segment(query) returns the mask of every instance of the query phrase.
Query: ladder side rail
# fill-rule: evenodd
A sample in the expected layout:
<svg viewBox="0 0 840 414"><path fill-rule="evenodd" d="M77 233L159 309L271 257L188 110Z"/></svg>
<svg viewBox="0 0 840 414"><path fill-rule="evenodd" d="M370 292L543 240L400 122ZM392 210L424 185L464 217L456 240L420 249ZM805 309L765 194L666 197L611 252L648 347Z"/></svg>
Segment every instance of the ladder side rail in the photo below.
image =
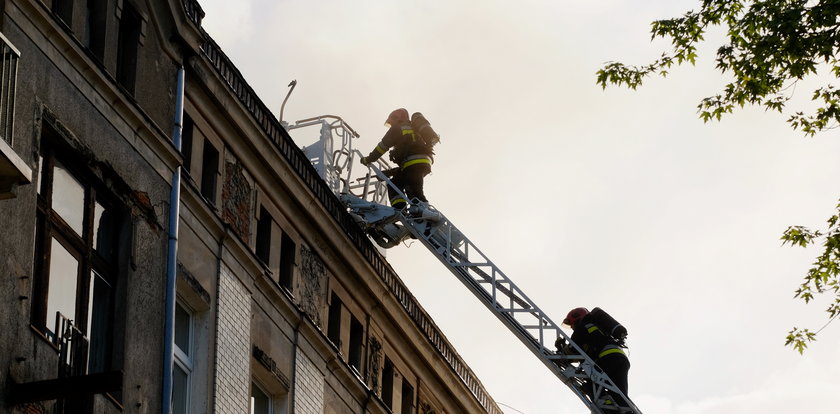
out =
<svg viewBox="0 0 840 414"><path fill-rule="evenodd" d="M529 312L524 312L537 318L537 325L531 325L537 327L537 336L529 332L522 323L510 314L502 312L495 297L491 295L479 285L477 280L469 275L466 269L475 269L466 263L452 261L460 255L456 248L451 250L449 255L442 256L431 241L433 235L426 235L415 227L416 220L405 216L401 211L398 215L406 226L410 228L417 239L422 241L430 251L460 279L480 298L486 299L484 303L521 341L527 345L529 349L549 367L554 364L546 356L554 353L545 345L545 333L547 329L555 332L555 338L562 336L581 357L581 364L589 367L588 379L593 383L594 393L594 398L596 402L607 387L611 393L620 395L634 412L641 413L638 409L615 385L602 371L594 369L596 365L576 343L555 323L517 286L473 243L463 235L463 251L468 256L470 251L481 257L479 262L486 263L491 268L494 275L498 274L504 282L509 284L512 288L506 290L510 299L518 298L529 306ZM453 224L441 214L441 221L453 230L457 230ZM497 285L498 279L493 278L493 286ZM463 260L470 260L467 256Z"/></svg>
<svg viewBox="0 0 840 414"><path fill-rule="evenodd" d="M482 303L552 371L566 384L575 389L569 380L568 371L557 370L554 360L581 361L575 371L581 371L586 379L592 383L593 395L592 401L580 389L575 392L593 412L602 413L601 408L609 406L598 403L607 387L611 393L621 396L628 404L633 413L641 414L640 410L620 391L606 374L596 368L594 361L556 324L521 290L473 243L438 211L443 227L447 228L447 236L442 244L447 248L443 250L438 240L434 240L432 234L425 234L416 227L417 219L409 218L402 212L398 212L398 218L412 233L418 239L479 299L483 299ZM551 330L563 337L570 346L579 354L579 358L546 358L552 353L544 343L545 336L541 334L536 337L523 327L521 323L510 314L499 311L496 300L465 270L470 267L454 266L453 255L464 257L468 259L471 251L478 255L516 291L521 294L521 299L530 305L540 317L538 323L541 333L545 328L543 324L551 326ZM404 198L408 199L376 165L367 166L386 184ZM460 244L464 246L460 251L452 242L453 230L463 238ZM353 151L360 155L360 151Z"/></svg>
<svg viewBox="0 0 840 414"><path fill-rule="evenodd" d="M479 286L477 280L469 275L467 271L471 267L465 266L452 266L452 264L464 264L453 261L460 254L441 255L439 250L435 249L435 245L429 242L432 238L420 232L413 226L412 219L402 215L402 221L414 231L415 237L424 242L430 250L439 254L435 255L478 297L485 300L484 304L524 343L547 365L551 362L545 360L544 356L552 353L546 349L544 333L536 338L523 327L522 323L509 315L499 311L500 308L494 298L484 289ZM595 365L578 346L555 324L540 311L536 313L532 312L538 319L540 331L544 332L545 326L550 323L555 334L561 334L554 337L563 336L576 349L579 354L584 356L581 360L588 361L590 365ZM602 383L612 389L616 389L612 383L602 375L603 378L589 378L595 383ZM463 251L467 252L474 251L481 254L479 249L465 239ZM525 300L529 301L533 308L539 308L525 296ZM515 286L510 280L505 277L506 281ZM596 389L596 398L599 391Z"/></svg>
<svg viewBox="0 0 840 414"><path fill-rule="evenodd" d="M474 280L462 267L460 272L451 266L452 254L442 255L437 246L431 243L431 236L419 231L414 225L416 221L407 217L401 211L397 214L400 220L431 252L435 253L436 257L478 297L485 300L483 302L497 317L507 327L539 358L548 366L549 362L543 357L550 352L543 343L522 327L521 323L510 315L498 311L495 299ZM442 221L449 226L449 236L445 244L449 253L460 253L469 258L470 250L482 257L484 262L493 263L478 248L464 236L463 251L458 251L457 247L451 244L451 232L458 229L441 214ZM598 385L603 384L620 393L608 378L604 374L599 377L595 375L589 378L593 384L594 391L592 404L586 404L593 408L598 409L595 403L599 396L599 389L604 387ZM594 366L594 362L559 328L555 331L561 334L566 340L583 358L583 364ZM379 178L405 199L407 198L400 189L396 187L385 174L374 165L368 167L374 171ZM525 300L537 308L536 304L525 296ZM585 370L594 374L595 370ZM511 280L511 285L515 286ZM499 273L503 274L499 269Z"/></svg>
<svg viewBox="0 0 840 414"><path fill-rule="evenodd" d="M498 311L494 308L492 299L488 297L485 290L471 283L472 279L467 275L459 274L463 269L452 267L442 254L434 254L438 259L472 292L490 311L529 349L562 381L594 414L606 414L586 394L583 390L583 380L575 381L576 376L568 374L576 370L562 370L553 362L544 358L539 350L545 349L527 331L523 330L521 325L506 314ZM573 358L564 358L569 361L583 361L583 357L577 356ZM433 246L429 245L426 246L431 250ZM426 239L420 239L426 244ZM582 377L589 380L588 376Z"/></svg>

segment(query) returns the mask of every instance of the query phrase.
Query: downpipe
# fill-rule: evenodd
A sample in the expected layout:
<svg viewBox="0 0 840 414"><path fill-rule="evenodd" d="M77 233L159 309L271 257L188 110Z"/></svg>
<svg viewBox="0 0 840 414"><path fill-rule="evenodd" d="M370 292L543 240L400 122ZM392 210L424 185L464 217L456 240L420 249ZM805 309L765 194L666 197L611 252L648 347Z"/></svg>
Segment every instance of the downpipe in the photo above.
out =
<svg viewBox="0 0 840 414"><path fill-rule="evenodd" d="M170 414L172 410L173 367L174 351L174 327L176 292L177 246L180 205L181 165L177 165L171 180L169 219L169 225L167 257L167 270L165 291L164 351L162 398L162 414ZM183 121L185 69L182 65L178 70L177 77L175 117L172 138L176 151L181 152L181 144Z"/></svg>

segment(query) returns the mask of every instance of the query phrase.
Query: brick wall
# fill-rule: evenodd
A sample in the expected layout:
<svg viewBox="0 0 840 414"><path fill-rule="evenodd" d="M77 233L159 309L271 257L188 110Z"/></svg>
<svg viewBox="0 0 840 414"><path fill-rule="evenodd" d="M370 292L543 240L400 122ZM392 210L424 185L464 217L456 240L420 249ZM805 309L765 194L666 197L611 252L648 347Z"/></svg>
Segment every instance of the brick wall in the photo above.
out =
<svg viewBox="0 0 840 414"><path fill-rule="evenodd" d="M302 352L298 352L296 360L296 371L294 405L296 414L322 414L324 402L324 379L321 373L309 359Z"/></svg>
<svg viewBox="0 0 840 414"><path fill-rule="evenodd" d="M248 292L232 274L227 267L222 266L219 286L216 367L215 393L216 397L214 412L218 414L240 414L249 412L250 394L250 324L251 302Z"/></svg>

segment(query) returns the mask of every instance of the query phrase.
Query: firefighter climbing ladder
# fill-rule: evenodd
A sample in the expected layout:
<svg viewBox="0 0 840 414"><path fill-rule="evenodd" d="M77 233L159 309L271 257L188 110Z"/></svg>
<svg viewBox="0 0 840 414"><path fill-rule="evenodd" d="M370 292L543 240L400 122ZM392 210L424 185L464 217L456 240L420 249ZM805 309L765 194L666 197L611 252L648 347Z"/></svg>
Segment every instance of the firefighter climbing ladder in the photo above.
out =
<svg viewBox="0 0 840 414"><path fill-rule="evenodd" d="M416 203L408 208L399 211L381 204L387 197L387 186L393 187L384 169L387 165L381 161L371 166L364 177L354 181L350 180L353 164L363 154L350 148L351 136L359 136L338 117L327 116L298 121L291 129L321 124L320 143L303 149L329 185L348 207L350 212L380 246L391 247L409 238L418 239L452 273L535 355L594 413L642 413L639 409L616 388L612 382L558 325L554 322L449 220L432 206ZM557 338L562 338L576 351L576 355L556 354L552 349ZM341 148L336 149L333 140L334 133L342 139ZM591 384L591 395L583 389L586 383ZM626 402L617 405L616 396L621 396Z"/></svg>

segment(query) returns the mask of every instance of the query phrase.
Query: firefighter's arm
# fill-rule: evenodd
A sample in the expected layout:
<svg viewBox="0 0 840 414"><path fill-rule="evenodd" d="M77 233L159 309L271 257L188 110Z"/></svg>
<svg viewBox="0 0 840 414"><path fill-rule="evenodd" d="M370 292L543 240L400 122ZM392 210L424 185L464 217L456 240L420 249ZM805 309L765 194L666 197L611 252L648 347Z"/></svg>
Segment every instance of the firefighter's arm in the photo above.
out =
<svg viewBox="0 0 840 414"><path fill-rule="evenodd" d="M563 336L557 338L555 342L555 346L557 350L556 353L566 355L576 355L577 351L566 341Z"/></svg>
<svg viewBox="0 0 840 414"><path fill-rule="evenodd" d="M360 162L364 165L367 165L379 159L391 146L387 144L385 139L381 140L375 148L366 156L361 158Z"/></svg>
<svg viewBox="0 0 840 414"><path fill-rule="evenodd" d="M401 130L396 126L392 126L386 133L382 139L372 151L367 156L363 157L360 161L363 165L367 165L377 160L396 144L398 139L401 137Z"/></svg>

